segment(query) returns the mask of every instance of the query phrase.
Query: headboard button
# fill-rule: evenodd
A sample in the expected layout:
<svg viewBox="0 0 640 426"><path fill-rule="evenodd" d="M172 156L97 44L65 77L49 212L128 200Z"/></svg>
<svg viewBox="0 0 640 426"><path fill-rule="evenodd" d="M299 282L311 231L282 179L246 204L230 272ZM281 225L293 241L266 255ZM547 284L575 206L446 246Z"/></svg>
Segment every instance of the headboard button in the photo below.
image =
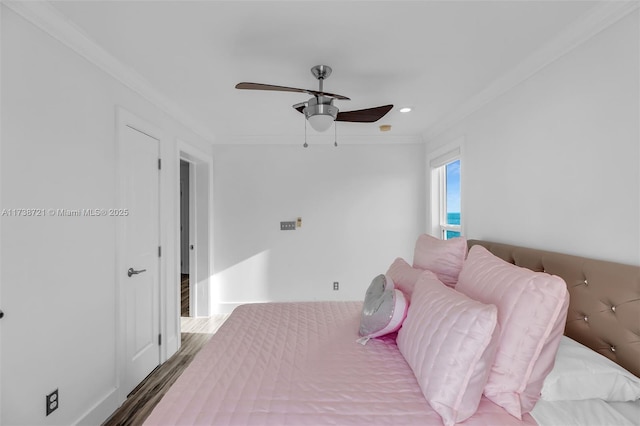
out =
<svg viewBox="0 0 640 426"><path fill-rule="evenodd" d="M584 282L584 283L587 287L588 285L588 281L585 277Z"/></svg>
<svg viewBox="0 0 640 426"><path fill-rule="evenodd" d="M616 310L616 306L611 306L612 313L613 311L615 314Z"/></svg>
<svg viewBox="0 0 640 426"><path fill-rule="evenodd" d="M614 353L616 352L616 348L613 346L610 347L611 352L615 352Z"/></svg>
<svg viewBox="0 0 640 426"><path fill-rule="evenodd" d="M583 316L585 317L583 318L585 322L588 322L588 317L587 316Z"/></svg>

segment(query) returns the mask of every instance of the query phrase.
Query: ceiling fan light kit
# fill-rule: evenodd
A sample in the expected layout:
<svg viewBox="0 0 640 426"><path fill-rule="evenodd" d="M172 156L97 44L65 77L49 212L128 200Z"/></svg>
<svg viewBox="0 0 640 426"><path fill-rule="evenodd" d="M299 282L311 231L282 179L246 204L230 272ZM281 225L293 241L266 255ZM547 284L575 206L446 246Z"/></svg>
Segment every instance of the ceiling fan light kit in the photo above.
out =
<svg viewBox="0 0 640 426"><path fill-rule="evenodd" d="M313 129L319 132L323 132L329 129L336 118L339 112L338 108L333 105L333 100L334 99L322 96L318 96L309 100L306 107L303 110L304 115Z"/></svg>
<svg viewBox="0 0 640 426"><path fill-rule="evenodd" d="M236 85L236 89L260 90L294 92L298 92L311 94L313 97L306 102L296 104L292 107L303 114L313 129L319 132L323 132L329 129L334 121L369 123L377 121L389 112L393 107L393 105L388 105L360 110L340 112L339 110L333 103L335 99L342 100L350 100L348 97L341 95L324 92L323 84L324 80L330 76L332 71L331 67L324 65L317 65L311 68L311 73L319 81L319 89L316 91L312 90L270 85L266 84L243 82ZM306 136L306 124L305 126L305 142L304 146L307 147ZM337 146L337 139L334 145Z"/></svg>

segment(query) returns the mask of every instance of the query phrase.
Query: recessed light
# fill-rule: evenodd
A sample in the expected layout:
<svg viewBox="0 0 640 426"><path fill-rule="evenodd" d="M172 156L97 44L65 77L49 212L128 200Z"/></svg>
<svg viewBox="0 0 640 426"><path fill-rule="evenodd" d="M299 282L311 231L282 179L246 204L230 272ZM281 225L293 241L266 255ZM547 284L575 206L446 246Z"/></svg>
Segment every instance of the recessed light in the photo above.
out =
<svg viewBox="0 0 640 426"><path fill-rule="evenodd" d="M399 110L402 113L406 113L411 111L412 109L409 107L404 107Z"/></svg>

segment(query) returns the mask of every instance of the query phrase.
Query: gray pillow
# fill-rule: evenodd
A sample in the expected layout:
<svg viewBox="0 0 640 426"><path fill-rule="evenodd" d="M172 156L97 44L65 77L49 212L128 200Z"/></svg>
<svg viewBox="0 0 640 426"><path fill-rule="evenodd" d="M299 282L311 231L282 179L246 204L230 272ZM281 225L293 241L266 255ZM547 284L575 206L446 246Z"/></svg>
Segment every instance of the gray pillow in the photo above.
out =
<svg viewBox="0 0 640 426"><path fill-rule="evenodd" d="M382 274L375 277L372 281L366 292L362 310L359 334L364 337L369 338L378 337L398 330L405 318L408 306L406 299L402 292L394 288L393 283L389 278Z"/></svg>

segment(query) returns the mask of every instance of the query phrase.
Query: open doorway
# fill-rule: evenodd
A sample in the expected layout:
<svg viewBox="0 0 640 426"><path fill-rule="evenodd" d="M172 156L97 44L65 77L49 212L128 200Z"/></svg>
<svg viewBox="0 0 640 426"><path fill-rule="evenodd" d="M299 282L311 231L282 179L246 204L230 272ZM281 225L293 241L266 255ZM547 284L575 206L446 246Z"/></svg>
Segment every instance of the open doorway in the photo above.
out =
<svg viewBox="0 0 640 426"><path fill-rule="evenodd" d="M180 292L181 300L180 307L181 317L190 317L189 279L190 261L190 235L189 231L190 217L190 170L191 166L188 161L181 159L180 162L180 268L181 272L180 277Z"/></svg>
<svg viewBox="0 0 640 426"><path fill-rule="evenodd" d="M210 154L204 152L188 143L178 140L179 168L178 178L179 198L177 229L179 237L177 241L179 248L176 254L177 270L181 273L177 274L180 297L178 323L182 322L179 318L192 317L207 317L211 315L211 285L213 244L212 229L213 195L213 159Z"/></svg>

